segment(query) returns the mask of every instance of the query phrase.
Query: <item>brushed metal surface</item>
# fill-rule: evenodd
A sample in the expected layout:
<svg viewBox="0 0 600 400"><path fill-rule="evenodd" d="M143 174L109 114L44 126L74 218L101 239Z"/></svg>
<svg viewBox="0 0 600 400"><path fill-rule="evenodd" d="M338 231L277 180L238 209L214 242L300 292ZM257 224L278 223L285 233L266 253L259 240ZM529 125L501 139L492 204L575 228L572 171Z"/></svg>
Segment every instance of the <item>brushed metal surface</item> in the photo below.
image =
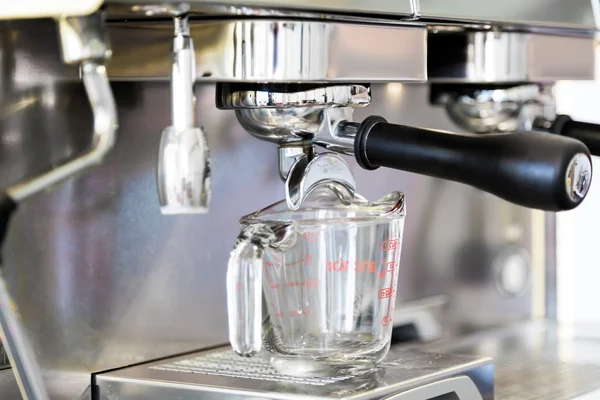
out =
<svg viewBox="0 0 600 400"><path fill-rule="evenodd" d="M320 1L310 0L300 4L291 0L232 0L216 3L211 0L195 0L187 1L183 9L179 2L160 0L108 0L110 15L121 18L142 17L155 17L159 15L188 11L202 15L286 15L315 17L321 12L329 12L328 18L365 18L396 19L400 17L409 17L427 19L457 20L466 22L499 23L506 25L523 25L530 28L535 27L582 29L596 29L597 25L594 14L595 5L594 0L532 0L525 3L518 0L499 1L495 0L403 0L399 1L387 0L372 2L365 0Z"/></svg>
<svg viewBox="0 0 600 400"><path fill-rule="evenodd" d="M196 73L198 81L293 82L324 81L363 82L390 81L426 81L426 32L424 26L364 25L316 21L286 20L224 20L198 22L190 24L191 36L196 46ZM113 59L107 68L112 79L165 79L170 74L169 59L163 55L169 54L172 27L169 23L113 23L110 29L111 36L119 39L113 39Z"/></svg>
<svg viewBox="0 0 600 400"><path fill-rule="evenodd" d="M586 331L589 327L582 329L576 326L560 325L550 321L535 321L478 333L438 344L426 346L428 351L485 356L493 358L495 363L495 393L498 400L545 400L594 399L600 394L600 341L596 332L591 338Z"/></svg>
<svg viewBox="0 0 600 400"><path fill-rule="evenodd" d="M458 1L436 0L419 0L422 18L432 18L448 20L479 21L483 22L533 26L549 26L582 29L596 29L597 25L595 17L595 10L597 6L595 0L529 0L525 2L518 0L462 0Z"/></svg>
<svg viewBox="0 0 600 400"><path fill-rule="evenodd" d="M311 22L311 26L337 26L330 32L308 33L289 26L277 33L279 47L272 41L260 46L251 46L242 53L240 40L234 41L236 26L255 26L245 32L261 32L263 39L275 37L268 27L283 26L284 22L275 23L247 21L241 24L212 21L192 24L192 37L196 44L196 72L198 81L228 80L233 81L271 80L282 81L286 77L295 81L365 81L426 80L453 82L515 82L566 79L592 79L594 75L593 37L564 37L548 35L515 33L433 31L425 38L424 27L360 26L352 24ZM0 22L3 63L11 75L10 85L23 88L66 80L78 81L79 76L77 67L64 67L60 59L56 24L50 20ZM170 75L169 53L172 40L172 25L167 22L131 22L127 23L113 22L108 25L114 53L108 69L110 79L135 80L167 80ZM303 49L297 40L313 38L314 44ZM266 56L279 58L265 63ZM301 63L310 56L311 63Z"/></svg>
<svg viewBox="0 0 600 400"><path fill-rule="evenodd" d="M95 377L101 399L123 398L128 399L195 398L217 399L234 397L244 398L303 399L335 398L342 399L371 399L384 397L457 376L466 376L471 379L483 399L493 399L493 368L490 358L405 351L394 347L375 371L357 376L343 376L336 379L315 377L300 379L278 374L263 357L245 358L234 355L230 347L205 352L161 361L98 375Z"/></svg>
<svg viewBox="0 0 600 400"><path fill-rule="evenodd" d="M477 31L453 31L431 29L428 38L428 58L427 62L428 80L432 82L497 83L548 82L566 79L581 80L594 80L595 52L595 42L593 37L566 37L532 33Z"/></svg>
<svg viewBox="0 0 600 400"><path fill-rule="evenodd" d="M373 82L378 81L426 81L426 32L424 26L417 24L411 26L367 25L315 21L225 20L196 22L191 23L191 36L195 44L197 81L292 81L296 82L315 81ZM170 22L109 22L108 31L112 45L113 55L107 69L110 79L135 80L167 80L171 73L170 52L173 28ZM49 20L3 22L0 30L9 59L14 65L14 83L29 86L52 81L78 78L78 68L64 68L60 60L59 46L55 43L56 25Z"/></svg>

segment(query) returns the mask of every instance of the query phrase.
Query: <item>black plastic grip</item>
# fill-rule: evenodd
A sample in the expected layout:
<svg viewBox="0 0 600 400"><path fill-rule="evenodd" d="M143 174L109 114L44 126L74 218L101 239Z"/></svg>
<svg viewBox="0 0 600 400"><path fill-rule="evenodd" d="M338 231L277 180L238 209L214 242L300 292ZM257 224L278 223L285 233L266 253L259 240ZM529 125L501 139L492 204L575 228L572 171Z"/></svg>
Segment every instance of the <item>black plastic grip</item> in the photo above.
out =
<svg viewBox="0 0 600 400"><path fill-rule="evenodd" d="M14 212L17 208L17 204L11 197L7 195L2 193L0 196L0 265L2 265L2 255L1 251L8 230L10 219Z"/></svg>
<svg viewBox="0 0 600 400"><path fill-rule="evenodd" d="M552 124L550 130L554 133L581 141L585 144L593 155L600 156L600 125L576 121L566 115L559 115Z"/></svg>
<svg viewBox="0 0 600 400"><path fill-rule="evenodd" d="M591 176L591 158L587 147L580 141L565 137L532 132L522 132L480 135L451 133L442 131L390 124L380 117L369 117L359 126L355 140L355 157L362 168L371 169L383 166L463 183L477 188L519 205L550 211L568 210L577 206L585 197ZM585 166L578 169L578 177L574 181L572 175L575 159ZM580 192L575 192L569 184L577 181L583 186Z"/></svg>

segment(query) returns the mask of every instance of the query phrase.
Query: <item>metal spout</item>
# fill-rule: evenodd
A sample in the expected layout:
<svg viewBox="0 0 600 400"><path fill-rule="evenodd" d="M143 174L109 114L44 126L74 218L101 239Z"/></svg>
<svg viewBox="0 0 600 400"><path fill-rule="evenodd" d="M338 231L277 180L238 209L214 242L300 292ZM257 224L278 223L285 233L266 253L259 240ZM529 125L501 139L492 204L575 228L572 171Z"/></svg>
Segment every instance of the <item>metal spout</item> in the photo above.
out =
<svg viewBox="0 0 600 400"><path fill-rule="evenodd" d="M172 126L163 129L159 152L157 177L160 206L162 214L187 214L204 213L208 211L211 191L210 180L210 155L206 136L201 128L194 126L194 120L195 98L194 94L195 72L195 55L193 42L190 36L187 17L175 17L174 21L175 27L171 71L171 104Z"/></svg>

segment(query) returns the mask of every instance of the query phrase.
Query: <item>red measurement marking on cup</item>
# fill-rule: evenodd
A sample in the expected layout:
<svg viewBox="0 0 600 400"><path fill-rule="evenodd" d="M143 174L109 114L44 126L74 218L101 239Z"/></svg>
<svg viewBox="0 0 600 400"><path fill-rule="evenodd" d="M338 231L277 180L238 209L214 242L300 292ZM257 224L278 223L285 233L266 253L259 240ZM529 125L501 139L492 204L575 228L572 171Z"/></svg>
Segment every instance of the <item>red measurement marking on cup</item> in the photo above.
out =
<svg viewBox="0 0 600 400"><path fill-rule="evenodd" d="M392 288L385 288L378 291L378 298L381 299L389 298L392 296L393 290Z"/></svg>
<svg viewBox="0 0 600 400"><path fill-rule="evenodd" d="M383 317L382 322L382 326L388 326L391 322L392 324L392 317L388 315L388 316Z"/></svg>
<svg viewBox="0 0 600 400"><path fill-rule="evenodd" d="M288 268L300 266L304 262L305 258L301 258L291 261L285 261L284 264L285 267Z"/></svg>
<svg viewBox="0 0 600 400"><path fill-rule="evenodd" d="M269 273L269 270L265 267L264 273L266 274L268 284L270 289L277 290L279 287L279 285L272 281L271 277Z"/></svg>
<svg viewBox="0 0 600 400"><path fill-rule="evenodd" d="M277 312L279 313L275 313L275 316L279 317L283 317L283 312Z"/></svg>
<svg viewBox="0 0 600 400"><path fill-rule="evenodd" d="M376 273L377 271L377 263L378 262L370 260L372 261L355 261L354 263L356 272L367 272Z"/></svg>
<svg viewBox="0 0 600 400"><path fill-rule="evenodd" d="M285 285L287 287L292 287L301 286L301 282L297 281L292 281L290 282L285 282L284 286Z"/></svg>
<svg viewBox="0 0 600 400"><path fill-rule="evenodd" d="M394 261L392 262L388 262L386 265L386 271L389 272L393 272L397 267L398 266L398 262Z"/></svg>
<svg viewBox="0 0 600 400"><path fill-rule="evenodd" d="M312 263L312 256L309 252L308 254L306 254L304 262L305 265L311 265Z"/></svg>
<svg viewBox="0 0 600 400"><path fill-rule="evenodd" d="M385 263L381 271L378 271L378 265L377 261L372 260L362 261L338 260L326 260L327 270L330 272L348 272L354 265L353 271L363 273L372 273L377 274L380 278L384 278L386 274L385 267Z"/></svg>
<svg viewBox="0 0 600 400"><path fill-rule="evenodd" d="M348 270L348 266L350 262L351 261L342 261L338 260L336 261L326 261L326 263L328 271L333 272L345 272Z"/></svg>
<svg viewBox="0 0 600 400"><path fill-rule="evenodd" d="M314 243L318 242L318 233L316 232L305 232L303 235L305 241L309 242Z"/></svg>
<svg viewBox="0 0 600 400"><path fill-rule="evenodd" d="M295 317L301 316L304 315L309 316L311 312L311 309L309 308L303 308L305 309L297 310L293 310L289 311L290 316Z"/></svg>
<svg viewBox="0 0 600 400"><path fill-rule="evenodd" d="M311 279L307 279L303 284L306 288L318 288L319 286L319 279L317 278L309 278Z"/></svg>
<svg viewBox="0 0 600 400"><path fill-rule="evenodd" d="M394 250L398 248L398 239L390 239L392 240L387 240L383 241L382 245L382 249L385 251L389 251Z"/></svg>

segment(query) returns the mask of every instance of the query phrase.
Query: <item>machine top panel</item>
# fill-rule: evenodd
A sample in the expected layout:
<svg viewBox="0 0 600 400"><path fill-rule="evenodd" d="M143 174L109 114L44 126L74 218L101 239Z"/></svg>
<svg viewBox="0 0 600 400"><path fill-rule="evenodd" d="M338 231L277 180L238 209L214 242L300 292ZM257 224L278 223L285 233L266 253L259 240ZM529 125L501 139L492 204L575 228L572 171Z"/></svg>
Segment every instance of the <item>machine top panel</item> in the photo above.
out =
<svg viewBox="0 0 600 400"><path fill-rule="evenodd" d="M531 28L591 30L597 30L597 5L594 0L529 0L525 2L518 0L386 0L373 1L365 0L306 0L301 3L291 0L229 0L217 3L209 0L192 0L185 3L161 0L146 0L142 3L138 0L108 0L109 12L113 18L126 17L154 17L168 14L190 12L201 15L237 15L311 17L322 18L325 11L331 18L340 17L358 19L374 18L379 19L412 19L441 20L468 23L517 26L521 28Z"/></svg>
<svg viewBox="0 0 600 400"><path fill-rule="evenodd" d="M459 21L486 22L492 24L503 24L536 27L586 29L593 30L597 29L596 17L597 1L593 0L529 0L525 1L519 0L420 0L420 10L423 18Z"/></svg>
<svg viewBox="0 0 600 400"><path fill-rule="evenodd" d="M332 82L423 81L427 80L426 63L427 32L422 24L398 26L295 20L240 19L233 20L205 21L191 24L191 36L195 44L197 81L271 82ZM108 65L108 74L113 79L129 80L138 79L167 79L170 75L171 64L169 58L172 39L172 24L132 22L112 24L109 29L113 42L113 56Z"/></svg>

